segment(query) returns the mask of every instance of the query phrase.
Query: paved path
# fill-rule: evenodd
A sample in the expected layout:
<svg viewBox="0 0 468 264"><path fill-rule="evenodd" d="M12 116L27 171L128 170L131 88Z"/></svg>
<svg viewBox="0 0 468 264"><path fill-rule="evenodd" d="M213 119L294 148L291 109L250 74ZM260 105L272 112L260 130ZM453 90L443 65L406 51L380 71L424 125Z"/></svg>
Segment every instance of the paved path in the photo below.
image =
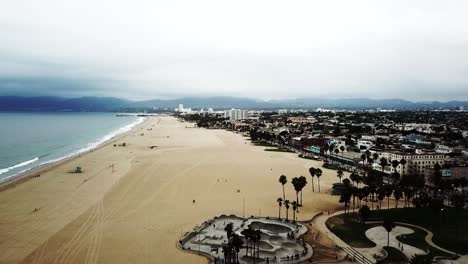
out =
<svg viewBox="0 0 468 264"><path fill-rule="evenodd" d="M357 259L361 263L375 263L376 261L371 253L360 248L355 248L351 247L332 232L331 232L325 224L326 220L330 217L342 214L345 211L338 211L330 215L325 215L325 214L315 217L313 221L313 225L321 232L326 235L334 242L336 246L343 248L352 258L355 254ZM348 252L346 249L353 249ZM361 257L364 256L364 259Z"/></svg>
<svg viewBox="0 0 468 264"><path fill-rule="evenodd" d="M417 248L407 244L404 244L397 240L397 236L407 234L411 234L415 232L412 229L400 226L396 226L389 234L389 246L396 248L403 252L407 257L409 259L418 254L428 254L424 250ZM384 227L378 226L369 229L365 232L366 236L373 242L377 245L371 248L361 249L367 251L371 254L381 254L383 247L387 246L387 232Z"/></svg>
<svg viewBox="0 0 468 264"><path fill-rule="evenodd" d="M427 234L425 238L425 241L431 246L438 249L438 250L443 251L449 254L455 255L459 255L458 254L452 251L450 251L439 246L435 244L432 240L432 239L434 235L431 231L423 227L407 223L401 222L395 222L396 225L400 225L412 227L414 228L418 228L426 232ZM369 222L365 222L370 224L377 223L382 223L382 221L373 221Z"/></svg>
<svg viewBox="0 0 468 264"><path fill-rule="evenodd" d="M362 256L375 263L377 261L374 257L375 254L382 255L378 248L382 247L366 248L355 248L351 247L328 229L328 228L325 224L328 218L345 213L344 210L334 212L334 213L330 215L320 215L314 218L312 222L317 229L328 236L337 246L344 248L351 248L353 252L349 253L350 255L359 254ZM429 245L440 250L453 255L457 255L456 253L443 248L437 245L432 241L433 233L425 228L419 226L406 223L399 222L395 222L395 224L400 225L421 229L427 233L425 240ZM406 249L411 250L407 255L412 255L417 253L424 254L424 251L406 244L403 245L404 252ZM376 221L372 222L365 222L370 224L375 223L382 223L382 221ZM385 237L385 243L386 239L387 232L383 229ZM393 241L397 243L394 247L398 249L398 242L399 241ZM361 263L366 263L366 260L362 260ZM375 244L380 245L372 239ZM396 229L401 231L405 229ZM396 236L399 236L395 234L395 240L396 240Z"/></svg>

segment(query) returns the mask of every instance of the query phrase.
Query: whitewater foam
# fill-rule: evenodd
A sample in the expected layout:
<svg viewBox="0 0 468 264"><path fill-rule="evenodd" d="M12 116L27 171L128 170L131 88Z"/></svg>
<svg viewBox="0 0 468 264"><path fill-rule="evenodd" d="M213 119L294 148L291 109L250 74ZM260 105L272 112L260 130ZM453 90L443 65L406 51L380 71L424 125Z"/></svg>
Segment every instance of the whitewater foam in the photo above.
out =
<svg viewBox="0 0 468 264"><path fill-rule="evenodd" d="M106 135L97 141L92 143L87 144L85 147L79 149L68 154L55 159L48 160L38 163L42 158L49 155L44 155L33 159L16 164L7 168L0 169L0 175L1 175L10 171L16 169L36 163L36 165L29 168L27 168L16 173L15 174L0 178L0 182L4 182L9 179L13 178L30 171L44 166L53 163L58 162L89 151L101 145L117 136L129 131L136 126L142 123L145 119L145 117L138 117L136 121L129 124L125 126L119 128Z"/></svg>
<svg viewBox="0 0 468 264"><path fill-rule="evenodd" d="M0 175L9 171L15 169L31 164L39 160L39 157L36 157L36 158L26 161L22 162L7 168L1 169L0 170Z"/></svg>

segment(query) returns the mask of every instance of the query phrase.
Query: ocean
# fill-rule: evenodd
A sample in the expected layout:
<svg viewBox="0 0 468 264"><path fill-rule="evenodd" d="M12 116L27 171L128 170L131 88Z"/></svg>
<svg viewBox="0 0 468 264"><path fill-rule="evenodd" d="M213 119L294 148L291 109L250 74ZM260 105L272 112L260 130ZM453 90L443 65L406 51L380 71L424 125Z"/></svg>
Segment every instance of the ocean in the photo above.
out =
<svg viewBox="0 0 468 264"><path fill-rule="evenodd" d="M10 113L0 112L0 182L6 181L20 174L40 166L63 159L82 152L87 151L116 136L129 130L134 126L142 122L144 118L133 116L117 116L113 113Z"/></svg>

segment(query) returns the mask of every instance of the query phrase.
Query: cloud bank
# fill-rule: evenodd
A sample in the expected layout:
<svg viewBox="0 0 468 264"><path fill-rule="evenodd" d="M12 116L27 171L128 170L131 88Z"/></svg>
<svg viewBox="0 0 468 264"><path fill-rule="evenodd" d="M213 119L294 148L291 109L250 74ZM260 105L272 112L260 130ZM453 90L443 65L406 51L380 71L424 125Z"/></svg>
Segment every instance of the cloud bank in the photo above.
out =
<svg viewBox="0 0 468 264"><path fill-rule="evenodd" d="M225 95L262 98L339 97L401 98L413 100L435 100L468 99L468 21L466 14L468 2L464 1L263 1L222 1L216 0L176 1L100 1L16 0L3 3L0 12L0 94L78 96L82 95L115 96L133 99L168 98L191 96Z"/></svg>

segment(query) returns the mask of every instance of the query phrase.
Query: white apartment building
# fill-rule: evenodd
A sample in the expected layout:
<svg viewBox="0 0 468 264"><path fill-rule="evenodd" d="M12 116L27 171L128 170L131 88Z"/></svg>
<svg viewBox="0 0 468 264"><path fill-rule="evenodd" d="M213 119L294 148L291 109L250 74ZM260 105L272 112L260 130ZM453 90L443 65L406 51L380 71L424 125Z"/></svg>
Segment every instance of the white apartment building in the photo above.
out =
<svg viewBox="0 0 468 264"><path fill-rule="evenodd" d="M439 164L441 166L446 163L447 157L445 154L432 152L430 153L414 153L392 152L380 152L379 155L379 160L383 157L387 158L388 164L385 170L386 173L392 173L395 171L391 165L392 160L399 160L405 159L406 161L405 167L401 164L397 165L396 171L401 175L424 175L427 168L433 168L435 164ZM381 163L378 160L377 163Z"/></svg>
<svg viewBox="0 0 468 264"><path fill-rule="evenodd" d="M229 118L229 120L238 120L247 119L249 118L249 114L247 110L236 109L232 109L230 110L225 110L225 112L224 113L226 118Z"/></svg>
<svg viewBox="0 0 468 264"><path fill-rule="evenodd" d="M374 146L373 142L372 142L368 140L359 140L358 139L357 146L361 152L364 152Z"/></svg>

